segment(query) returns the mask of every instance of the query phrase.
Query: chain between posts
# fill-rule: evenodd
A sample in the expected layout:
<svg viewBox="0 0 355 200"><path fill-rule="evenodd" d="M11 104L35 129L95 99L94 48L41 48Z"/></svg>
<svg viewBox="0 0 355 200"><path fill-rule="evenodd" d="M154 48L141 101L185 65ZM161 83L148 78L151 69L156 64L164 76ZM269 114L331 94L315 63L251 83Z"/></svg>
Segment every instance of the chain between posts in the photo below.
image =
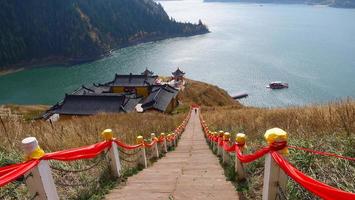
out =
<svg viewBox="0 0 355 200"><path fill-rule="evenodd" d="M138 162L138 158L134 160L127 160L121 157L120 160L130 163L134 163Z"/></svg>
<svg viewBox="0 0 355 200"><path fill-rule="evenodd" d="M50 168L61 172L68 173L78 173L87 171L92 169L98 166L103 160L107 160L107 156L106 155L108 154L109 150L107 150L100 156L101 158L96 162L92 165L84 169L73 170L60 168L59 167L55 167L51 165ZM80 183L66 183L56 180L55 183L56 184L59 186L67 187L82 186L87 186L91 184L96 183L96 185L99 181L100 180L96 178L94 179Z"/></svg>
<svg viewBox="0 0 355 200"><path fill-rule="evenodd" d="M108 152L109 151L105 151L104 155L103 153L103 158L100 159L92 165L88 167L83 169L73 170L67 169L56 167L52 165L50 165L50 168L58 171L69 173L77 173L87 171L94 168L95 167L96 167L100 164L102 160L105 160L106 156Z"/></svg>
<svg viewBox="0 0 355 200"><path fill-rule="evenodd" d="M64 183L57 181L55 183L60 186L66 187L81 186L87 186L91 184L99 182L99 179L95 178L94 179L81 183Z"/></svg>
<svg viewBox="0 0 355 200"><path fill-rule="evenodd" d="M118 148L119 152L126 155L130 156L137 155L135 154L139 153L139 151L135 151L132 153L128 153L124 151L120 148Z"/></svg>

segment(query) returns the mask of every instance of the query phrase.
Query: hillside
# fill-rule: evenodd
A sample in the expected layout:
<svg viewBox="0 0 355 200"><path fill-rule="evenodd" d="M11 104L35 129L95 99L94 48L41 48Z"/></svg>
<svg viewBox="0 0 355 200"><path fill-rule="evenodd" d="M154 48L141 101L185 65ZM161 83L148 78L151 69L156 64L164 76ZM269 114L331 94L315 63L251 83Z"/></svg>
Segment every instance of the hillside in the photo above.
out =
<svg viewBox="0 0 355 200"><path fill-rule="evenodd" d="M0 15L1 19L0 26L0 69L44 64L59 63L74 63L96 59L101 56L109 54L111 50L140 42L144 42L163 39L171 37L186 36L207 33L208 31L207 27L200 22L199 24L185 23L179 23L169 17L161 5L151 0L78 0L68 1L56 0L48 1L42 0L38 1L34 0L23 1L17 0L4 0L0 2Z"/></svg>
<svg viewBox="0 0 355 200"><path fill-rule="evenodd" d="M235 2L254 3L267 3L286 4L300 4L319 5L326 5L331 7L342 8L355 8L355 0L204 0L204 2Z"/></svg>
<svg viewBox="0 0 355 200"><path fill-rule="evenodd" d="M189 104L187 105L194 103L203 106L211 107L222 106L231 106L237 108L239 108L243 106L238 102L231 98L231 96L224 90L216 86L206 83L198 81L191 80L187 80L186 89L182 92L181 99L184 104Z"/></svg>

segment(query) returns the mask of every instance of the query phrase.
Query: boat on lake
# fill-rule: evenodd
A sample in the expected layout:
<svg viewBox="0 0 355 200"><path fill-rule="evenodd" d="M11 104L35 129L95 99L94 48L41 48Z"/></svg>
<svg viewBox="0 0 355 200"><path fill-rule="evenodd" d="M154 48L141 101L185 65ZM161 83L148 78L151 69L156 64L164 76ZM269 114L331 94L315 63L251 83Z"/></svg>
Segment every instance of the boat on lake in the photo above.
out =
<svg viewBox="0 0 355 200"><path fill-rule="evenodd" d="M274 89L282 89L287 88L289 87L288 83L284 83L280 81L274 81L276 82L271 82L267 87L267 88Z"/></svg>

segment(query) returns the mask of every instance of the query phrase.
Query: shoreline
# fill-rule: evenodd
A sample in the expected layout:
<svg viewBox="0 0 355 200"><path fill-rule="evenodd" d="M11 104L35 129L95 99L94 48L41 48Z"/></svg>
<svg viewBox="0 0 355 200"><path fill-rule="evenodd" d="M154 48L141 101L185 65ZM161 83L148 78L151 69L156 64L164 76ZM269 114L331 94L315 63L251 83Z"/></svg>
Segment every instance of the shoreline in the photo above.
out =
<svg viewBox="0 0 355 200"><path fill-rule="evenodd" d="M162 41L167 39L180 38L184 38L189 37L206 34L210 33L210 31L203 31L189 34L180 34L160 36L154 36L146 38L143 38L126 42L120 45L116 48L112 48L103 54L89 57L85 56L81 57L62 57L58 56L48 57L40 59L34 59L30 61L22 61L15 64L10 65L1 69L0 67L0 77L6 75L18 72L29 69L55 65L63 65L63 67L87 63L99 60L99 59L106 58L112 55L112 52L121 49L134 46L145 43Z"/></svg>
<svg viewBox="0 0 355 200"><path fill-rule="evenodd" d="M7 69L0 69L0 76L2 76L14 73L19 72L25 69L26 68L20 67L22 68Z"/></svg>

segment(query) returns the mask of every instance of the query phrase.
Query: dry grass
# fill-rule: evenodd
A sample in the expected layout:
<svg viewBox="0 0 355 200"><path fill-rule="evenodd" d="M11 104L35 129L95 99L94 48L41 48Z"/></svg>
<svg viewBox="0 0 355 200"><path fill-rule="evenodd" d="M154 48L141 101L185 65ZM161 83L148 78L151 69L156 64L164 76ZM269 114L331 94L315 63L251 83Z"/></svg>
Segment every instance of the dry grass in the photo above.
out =
<svg viewBox="0 0 355 200"><path fill-rule="evenodd" d="M102 130L110 128L116 133L115 137L119 138L128 143L134 143L136 136L141 135L149 136L153 132L158 133L172 131L184 119L184 114L174 115L167 115L156 112L148 112L143 114L135 113L123 114L101 115L85 117L74 117L69 120L62 120L53 124L43 121L39 121L27 122L21 119L14 119L10 118L6 119L2 119L4 123L0 125L0 137L4 139L1 142L1 147L9 151L21 152L20 143L22 139L29 136L33 136L37 138L42 148L48 152L71 148L95 143L102 140L99 135Z"/></svg>
<svg viewBox="0 0 355 200"><path fill-rule="evenodd" d="M224 130L233 133L244 132L248 138L249 154L266 144L263 140L263 135L266 130L270 128L277 127L284 129L289 133L289 144L297 146L301 146L348 156L355 157L355 101L349 100L347 101L337 102L324 105L276 109L247 108L235 109L228 107L211 108L207 107L203 108L203 116L210 128L216 130ZM355 167L354 162L332 158L313 155L300 151L291 150L289 160L298 168L305 173L321 181L341 189L348 191L355 192ZM248 181L246 185L239 184L238 190L241 191L242 199L261 199L263 171L263 159L247 165ZM306 191L290 180L288 187L288 194L290 199L314 199L316 198Z"/></svg>
<svg viewBox="0 0 355 200"><path fill-rule="evenodd" d="M100 115L88 117L78 117L67 120L62 120L53 124L43 121L34 121L30 122L20 118L2 118L0 125L1 148L0 149L0 166L2 166L22 161L22 153L20 144L22 139L29 136L35 136L39 141L40 146L47 152L50 152L92 144L103 140L100 137L100 132L105 129L110 128L115 132L115 137L120 139L129 144L135 144L135 138L139 135L144 135L147 139L152 132L159 133L173 131L183 120L185 113L173 115L167 115L156 112L149 112L141 114L137 113L105 115ZM116 180L110 179L108 166L107 163L102 161L98 167L86 172L78 174L64 174L54 170L53 173L56 181L71 183L90 182L93 178L99 180L99 182L88 186L64 187L57 185L61 199L101 199L103 194L97 195L98 191L102 193L102 188L112 187ZM70 163L63 162L51 161L51 163L62 168L71 169L77 169L86 168L96 162L98 158L88 160L69 162ZM16 196L22 199L26 199L30 198L26 191L26 187L21 186L22 189L16 190L17 194L13 193L8 199ZM136 172L135 164L124 164L124 170L129 174ZM6 187L0 189L0 196L10 188L15 186L11 184ZM135 159L130 157L130 160Z"/></svg>

